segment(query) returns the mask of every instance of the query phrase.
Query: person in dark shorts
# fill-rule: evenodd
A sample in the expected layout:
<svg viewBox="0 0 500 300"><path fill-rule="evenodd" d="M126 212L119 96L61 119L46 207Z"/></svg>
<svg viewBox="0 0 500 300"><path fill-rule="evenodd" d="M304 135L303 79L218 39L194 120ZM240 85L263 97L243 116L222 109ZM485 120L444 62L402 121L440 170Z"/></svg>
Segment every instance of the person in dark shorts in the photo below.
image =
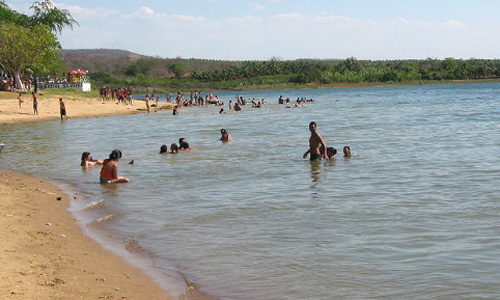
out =
<svg viewBox="0 0 500 300"><path fill-rule="evenodd" d="M37 115L38 115L38 99L36 95L36 92L32 92L33 102L33 106L34 114Z"/></svg>
<svg viewBox="0 0 500 300"><path fill-rule="evenodd" d="M70 118L66 115L66 111L65 104L62 99L63 98L59 98L60 110L61 121L63 120L63 116L64 117L69 120Z"/></svg>
<svg viewBox="0 0 500 300"><path fill-rule="evenodd" d="M326 153L326 151L321 151L320 147L323 147L323 149L327 149L327 148L326 144L321 136L317 131L317 124L314 122L310 122L309 127L309 129L311 133L311 135L309 139L309 150L304 153L303 158L306 158L309 153L310 157L310 161L319 160L323 157L328 160L328 157Z"/></svg>

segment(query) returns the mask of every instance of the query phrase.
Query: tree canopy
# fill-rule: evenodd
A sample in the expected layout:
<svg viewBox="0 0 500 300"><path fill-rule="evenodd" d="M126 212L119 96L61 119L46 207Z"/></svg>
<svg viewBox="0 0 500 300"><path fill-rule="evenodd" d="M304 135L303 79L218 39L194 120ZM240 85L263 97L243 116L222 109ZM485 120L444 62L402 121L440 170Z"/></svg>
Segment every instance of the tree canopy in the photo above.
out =
<svg viewBox="0 0 500 300"><path fill-rule="evenodd" d="M13 23L25 27L31 27L39 25L48 25L52 32L60 34L63 28L68 27L72 29L74 25L79 25L77 21L73 19L69 11L64 9L59 9L49 0L45 0L41 2L34 2L29 8L34 11L34 14L30 16L19 13L9 8L7 4L3 1L0 1L0 23Z"/></svg>
<svg viewBox="0 0 500 300"><path fill-rule="evenodd" d="M73 28L73 24L78 24L67 10L60 10L49 0L45 0L41 2L34 2L30 9L34 9L34 14L30 16L16 12L8 7L4 1L0 1L0 66L5 71L14 73L17 88L21 89L20 73L27 68L42 70L47 69L57 64L60 47L55 34L61 32L63 28L68 27Z"/></svg>
<svg viewBox="0 0 500 300"><path fill-rule="evenodd" d="M60 34L63 28L68 27L72 29L74 24L79 25L77 21L73 19L69 11L64 9L59 9L49 0L45 0L41 2L34 2L30 9L34 9L34 14L29 18L27 26L34 26L44 24L50 27L51 31Z"/></svg>
<svg viewBox="0 0 500 300"><path fill-rule="evenodd" d="M60 47L55 36L47 25L39 25L27 28L14 24L0 24L0 67L15 74L17 88L21 88L19 75L25 69L29 67L33 69L47 68L58 62L58 55Z"/></svg>

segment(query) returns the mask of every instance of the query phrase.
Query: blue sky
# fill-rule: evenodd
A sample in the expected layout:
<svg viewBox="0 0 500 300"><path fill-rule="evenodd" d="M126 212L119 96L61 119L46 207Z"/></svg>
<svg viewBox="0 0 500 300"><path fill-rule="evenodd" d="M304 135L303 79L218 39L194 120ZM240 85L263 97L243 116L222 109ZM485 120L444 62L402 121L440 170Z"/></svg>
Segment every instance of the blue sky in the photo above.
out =
<svg viewBox="0 0 500 300"><path fill-rule="evenodd" d="M71 30L65 29L59 39L64 49L104 48L128 50L139 54L169 58L175 57L232 60L267 60L274 57L283 59L314 58L349 58L380 60L390 59L461 58L500 58L500 0L467 1L457 0L376 0L311 0L307 1L289 0L258 0L254 1L216 0L200 0L104 1L90 0L84 1L64 0L54 2L57 7L69 10L80 25ZM32 2L7 0L7 4L15 10L29 14L28 8Z"/></svg>

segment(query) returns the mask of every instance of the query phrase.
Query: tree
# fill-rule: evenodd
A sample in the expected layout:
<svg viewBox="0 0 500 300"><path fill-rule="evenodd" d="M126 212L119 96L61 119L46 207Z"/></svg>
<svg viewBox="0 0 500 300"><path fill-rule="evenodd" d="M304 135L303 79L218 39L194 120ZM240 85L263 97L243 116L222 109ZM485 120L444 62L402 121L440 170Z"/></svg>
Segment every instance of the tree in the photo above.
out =
<svg viewBox="0 0 500 300"><path fill-rule="evenodd" d="M129 66L125 72L126 75L130 76L134 76L137 74L141 73L145 75L154 68L158 65L158 60L150 59L139 59Z"/></svg>
<svg viewBox="0 0 500 300"><path fill-rule="evenodd" d="M176 62L169 66L169 71L173 73L175 73L174 74L176 78L180 78L186 73L186 69L184 65L185 64L179 63L181 62Z"/></svg>
<svg viewBox="0 0 500 300"><path fill-rule="evenodd" d="M73 29L73 25L79 25L77 21L73 19L71 15L68 10L63 9L59 9L49 0L45 0L41 2L34 2L30 9L34 9L34 14L30 17L26 25L31 26L35 26L39 25L44 24L49 26L52 32L60 34L63 28L66 27Z"/></svg>
<svg viewBox="0 0 500 300"><path fill-rule="evenodd" d="M3 69L14 73L16 88L22 89L20 73L28 67L35 68L42 66L49 66L57 63L60 46L55 36L47 25L40 25L28 28L10 23L8 24L0 24L0 65Z"/></svg>

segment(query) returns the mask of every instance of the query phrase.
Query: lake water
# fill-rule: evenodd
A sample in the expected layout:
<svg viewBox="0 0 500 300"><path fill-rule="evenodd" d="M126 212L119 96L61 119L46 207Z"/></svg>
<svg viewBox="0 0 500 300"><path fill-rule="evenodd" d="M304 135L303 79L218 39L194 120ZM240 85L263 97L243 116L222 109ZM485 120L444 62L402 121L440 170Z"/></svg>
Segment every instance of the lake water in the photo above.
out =
<svg viewBox="0 0 500 300"><path fill-rule="evenodd" d="M295 299L491 299L500 296L500 83L240 92L246 98L264 99L271 104L254 110L247 104L240 113L218 114L220 107L182 108L179 116L167 112L28 124L0 125L0 139L6 146L0 157L0 166L52 178L71 195L77 195L70 208L86 232L104 245L144 268L174 294L182 293L188 282L193 282L202 292L224 299L246 300ZM132 183L112 186L98 184L99 166L86 171L79 167L81 152L90 151L93 157L103 159L116 147L125 154L120 163L120 175L130 178ZM308 123L315 120L326 143L340 151L335 161L311 162L302 158L309 136ZM158 155L160 145L176 142L184 136L195 150L172 155ZM293 100L299 97L314 98L315 102L296 108L276 104L280 94ZM226 129L235 139L227 144L219 141L221 127ZM349 145L356 156L345 160L341 154L343 145ZM217 94L227 104L237 92ZM135 165L126 164L131 159L137 160ZM100 205L86 206L102 199ZM71 103L66 104L71 116Z"/></svg>

